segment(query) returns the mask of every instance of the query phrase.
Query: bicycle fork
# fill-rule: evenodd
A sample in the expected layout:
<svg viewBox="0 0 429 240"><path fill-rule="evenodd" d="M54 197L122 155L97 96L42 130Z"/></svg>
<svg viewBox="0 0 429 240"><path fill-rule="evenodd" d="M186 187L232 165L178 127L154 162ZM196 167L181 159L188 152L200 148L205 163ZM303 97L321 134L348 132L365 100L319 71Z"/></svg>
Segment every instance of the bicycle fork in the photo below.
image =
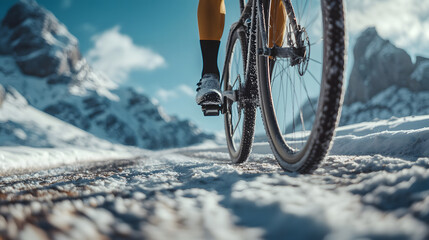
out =
<svg viewBox="0 0 429 240"><path fill-rule="evenodd" d="M282 0L287 13L287 18L293 34L289 33L290 34L287 38L289 47L276 46L275 44L272 48L269 47L267 36L267 27L266 27L269 22L269 20L263 18L262 14L264 10L263 7L262 0L254 0L257 2L258 12L258 24L261 34L260 38L262 43L262 47L258 49L258 54L267 57L271 57L272 59L279 58L287 58L291 59L291 66L294 66L300 64L306 60L307 56L307 50L305 45L308 38L307 36L306 29L300 26L297 21L294 9L290 0ZM270 15L269 11L267 10L265 15ZM267 3L265 6L268 7Z"/></svg>

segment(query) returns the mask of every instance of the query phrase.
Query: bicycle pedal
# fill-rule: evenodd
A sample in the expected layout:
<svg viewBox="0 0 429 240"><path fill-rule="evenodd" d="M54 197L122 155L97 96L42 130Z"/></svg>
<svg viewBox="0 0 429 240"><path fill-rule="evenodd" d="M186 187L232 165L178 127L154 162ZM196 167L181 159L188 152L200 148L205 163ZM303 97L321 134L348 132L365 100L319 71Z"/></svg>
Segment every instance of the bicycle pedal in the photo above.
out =
<svg viewBox="0 0 429 240"><path fill-rule="evenodd" d="M204 116L219 116L219 111L220 113L221 107L219 105L201 105Z"/></svg>

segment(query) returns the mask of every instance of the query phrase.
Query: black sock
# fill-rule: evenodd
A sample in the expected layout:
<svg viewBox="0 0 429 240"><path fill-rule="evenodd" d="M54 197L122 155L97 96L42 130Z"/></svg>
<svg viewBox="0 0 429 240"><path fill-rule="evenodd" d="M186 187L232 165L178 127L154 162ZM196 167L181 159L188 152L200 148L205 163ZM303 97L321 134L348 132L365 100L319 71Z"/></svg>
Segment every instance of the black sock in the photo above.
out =
<svg viewBox="0 0 429 240"><path fill-rule="evenodd" d="M203 67L202 76L208 73L217 74L217 76L221 76L220 75L217 63L218 54L220 43L220 41L212 40L200 40L201 49L202 53L203 61Z"/></svg>

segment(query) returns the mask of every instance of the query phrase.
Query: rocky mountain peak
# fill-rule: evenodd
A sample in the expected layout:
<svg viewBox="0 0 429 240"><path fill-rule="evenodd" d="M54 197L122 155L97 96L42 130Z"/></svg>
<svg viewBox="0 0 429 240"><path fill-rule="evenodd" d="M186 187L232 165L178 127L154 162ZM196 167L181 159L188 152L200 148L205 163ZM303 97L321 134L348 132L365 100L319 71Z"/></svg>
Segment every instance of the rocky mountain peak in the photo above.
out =
<svg viewBox="0 0 429 240"><path fill-rule="evenodd" d="M412 81L417 85L413 88L416 88L425 90L429 90L429 58L421 57L423 56L417 56L416 59L415 68L411 76Z"/></svg>
<svg viewBox="0 0 429 240"><path fill-rule="evenodd" d="M17 64L23 73L34 76L45 77L54 74L61 75L76 71L76 65L81 59L81 55L78 48L78 42L76 38L68 32L67 28L62 24L58 20L55 16L32 0L21 1L12 6L1 23L0 30L0 34L2 37L0 41L0 54L13 54Z"/></svg>
<svg viewBox="0 0 429 240"><path fill-rule="evenodd" d="M345 103L342 108L340 125L345 125L368 121L375 119L388 119L394 116L399 117L418 115L425 115L429 114L429 59L418 55L414 63L406 51L395 46L391 42L380 37L375 28L373 27L363 31L357 39L354 49L354 63L347 90L345 96ZM313 123L314 116L311 104L307 103L302 106L302 115L298 114L294 121L299 122L301 117L312 120L306 122ZM310 128L311 124L305 127Z"/></svg>
<svg viewBox="0 0 429 240"><path fill-rule="evenodd" d="M413 64L411 57L406 51L395 46L388 40L381 38L374 27L371 27L362 32L357 39L354 49L354 65L350 76L349 83L345 98L345 104L348 105L357 102L365 103L381 92L392 86L400 88L406 88L412 91L420 91L429 90L429 63L428 59L421 57L417 57L416 62ZM421 80L426 78L426 82Z"/></svg>
<svg viewBox="0 0 429 240"><path fill-rule="evenodd" d="M0 26L0 84L9 89L14 89L25 98L29 105L77 127L98 137L116 143L153 149L186 146L214 138L214 135L204 133L190 121L178 119L165 114L160 106L151 101L149 97L130 88L121 88L113 81L104 75L93 70L81 56L78 47L78 41L55 16L32 0L17 2L7 13Z"/></svg>
<svg viewBox="0 0 429 240"><path fill-rule="evenodd" d="M6 26L11 29L16 27L22 23L23 22L29 19L44 19L46 15L50 14L42 8L33 0L22 0L20 1L10 8L2 22L2 26Z"/></svg>

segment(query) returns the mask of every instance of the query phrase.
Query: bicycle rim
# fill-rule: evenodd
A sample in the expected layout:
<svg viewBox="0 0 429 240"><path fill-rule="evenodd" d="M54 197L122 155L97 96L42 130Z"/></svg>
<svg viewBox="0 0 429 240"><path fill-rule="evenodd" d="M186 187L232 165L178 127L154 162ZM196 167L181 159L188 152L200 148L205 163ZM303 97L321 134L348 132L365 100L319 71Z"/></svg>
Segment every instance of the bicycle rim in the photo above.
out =
<svg viewBox="0 0 429 240"><path fill-rule="evenodd" d="M235 91L239 99L238 101L232 101L226 98L224 99L224 103L226 106L226 111L224 115L225 129L225 133L228 147L231 158L234 163L240 163L246 161L249 155L252 147L253 140L256 110L254 106L240 102L240 96L245 87L245 71L246 53L245 49L246 44L245 40L239 37L238 31L232 36L231 46L228 47L227 60L225 65L228 69L226 70L228 73L224 80L223 91Z"/></svg>
<svg viewBox="0 0 429 240"><path fill-rule="evenodd" d="M291 3L295 11L296 18L299 25L304 28L299 39L305 47L305 54L298 57L281 58L258 56L258 67L260 80L259 85L262 117L273 152L280 165L286 170L291 171L307 172L312 170L327 154L337 121L342 100L342 85L344 69L345 42L344 37L344 21L342 0L324 0L320 1L312 0L293 0ZM288 23L283 41L283 47L297 47L297 42L290 23ZM271 14L267 8L264 15L267 23ZM277 26L268 24L272 29ZM329 4L333 9L325 8Z"/></svg>

